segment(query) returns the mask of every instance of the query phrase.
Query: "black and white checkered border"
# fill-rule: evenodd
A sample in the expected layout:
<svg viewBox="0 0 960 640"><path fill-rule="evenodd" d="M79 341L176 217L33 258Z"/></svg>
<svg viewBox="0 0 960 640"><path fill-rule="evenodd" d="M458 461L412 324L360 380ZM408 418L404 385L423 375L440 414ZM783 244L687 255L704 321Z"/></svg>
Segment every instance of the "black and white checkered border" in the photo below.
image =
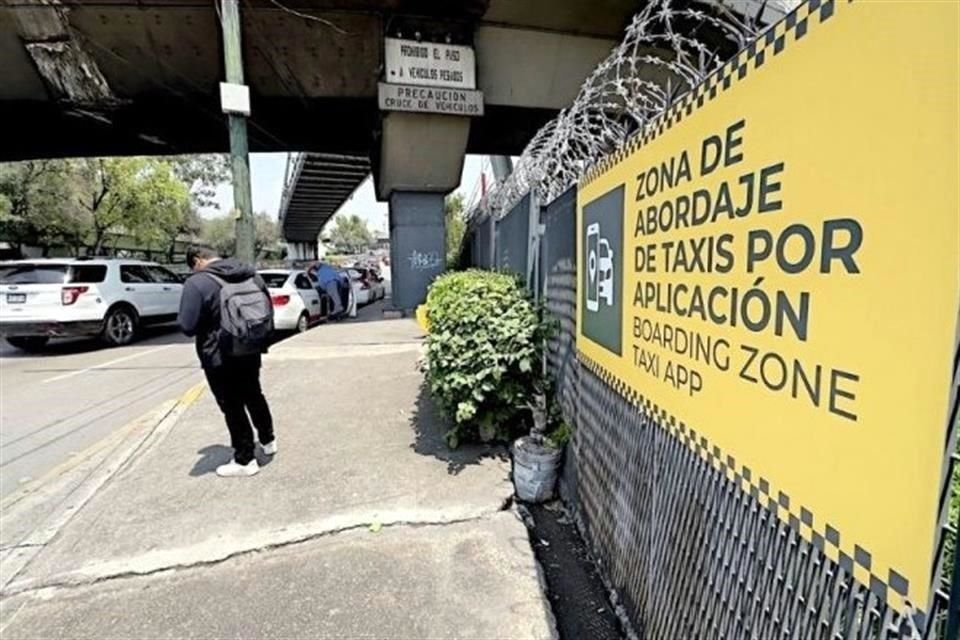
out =
<svg viewBox="0 0 960 640"><path fill-rule="evenodd" d="M860 545L841 540L841 532L826 522L818 522L812 511L792 500L788 494L781 490L773 491L770 483L766 478L755 475L749 467L738 464L733 456L724 452L692 427L672 415L578 349L577 355L580 362L624 398L641 413L689 447L692 451L732 478L738 487L747 492L762 506L779 518L788 522L791 527L823 553L830 547L836 553L839 566L856 579L860 580L855 567L869 577L867 587L880 598L899 610L909 603L909 580L890 567L885 578L874 573L871 553ZM925 627L926 616L924 611L912 608L912 615L919 628Z"/></svg>
<svg viewBox="0 0 960 640"><path fill-rule="evenodd" d="M750 72L763 66L768 61L782 53L790 43L797 42L806 37L811 29L826 22L835 15L838 1L849 5L854 0L806 0L794 10L768 29L764 34L746 47L660 115L645 129L636 133L619 149L602 159L585 173L580 180L581 187L589 184L639 150L649 144L723 92L730 89L734 83L744 80Z"/></svg>

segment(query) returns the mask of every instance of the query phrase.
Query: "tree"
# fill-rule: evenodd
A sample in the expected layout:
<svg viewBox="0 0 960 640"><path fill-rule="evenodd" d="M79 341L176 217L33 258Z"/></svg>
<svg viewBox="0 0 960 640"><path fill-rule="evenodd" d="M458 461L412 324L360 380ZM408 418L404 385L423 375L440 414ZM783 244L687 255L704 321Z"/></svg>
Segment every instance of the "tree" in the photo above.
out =
<svg viewBox="0 0 960 640"><path fill-rule="evenodd" d="M236 221L232 216L226 215L202 220L202 230L200 234L200 239L203 244L217 251L222 256L227 257L235 254L235 242L236 234L235 229ZM276 249L279 242L279 230L277 222L265 212L260 212L255 215L255 251L258 257L271 250Z"/></svg>
<svg viewBox="0 0 960 640"><path fill-rule="evenodd" d="M131 225L131 232L139 240L149 246L158 244L165 246L172 259L173 242L180 234L189 229L193 221L197 218L188 187L175 173L171 164L164 160L146 160L144 169L138 176L128 200L131 207L139 210L139 215Z"/></svg>
<svg viewBox="0 0 960 640"><path fill-rule="evenodd" d="M177 241L182 238L197 239L203 231L203 223L198 211L204 208L220 209L215 199L217 187L228 180L230 176L228 156L221 154L211 155L193 155L173 156L166 159L175 175L189 190L190 200L175 223L166 230L166 248L168 261L172 261Z"/></svg>
<svg viewBox="0 0 960 640"><path fill-rule="evenodd" d="M280 241L279 227L277 221L265 212L260 212L255 215L255 254L258 256L263 255L265 251L276 248Z"/></svg>
<svg viewBox="0 0 960 640"><path fill-rule="evenodd" d="M202 243L218 252L219 255L226 257L231 256L235 250L235 239L236 235L234 218L230 216L221 216L215 218L205 219L202 223L202 230L200 238Z"/></svg>
<svg viewBox="0 0 960 640"><path fill-rule="evenodd" d="M97 158L79 160L77 173L80 186L78 201L89 213L92 219L90 250L93 255L101 255L108 233L127 233L142 241L151 242L167 239L172 230L180 225L189 202L189 191L185 184L174 175L171 165L161 160L142 158Z"/></svg>
<svg viewBox="0 0 960 640"><path fill-rule="evenodd" d="M0 236L19 247L25 243L38 244L47 250L51 244L62 243L78 246L82 243L89 230L90 218L78 204L76 198L77 186L74 163L64 160L39 160L0 165L0 200L5 203L0 209Z"/></svg>
<svg viewBox="0 0 960 640"><path fill-rule="evenodd" d="M367 225L366 221L356 214L347 216L343 215L336 217L335 225L330 234L331 240L337 251L348 253L358 253L370 247L373 243L373 237Z"/></svg>
<svg viewBox="0 0 960 640"><path fill-rule="evenodd" d="M219 185L229 180L230 176L229 156L222 154L208 154L206 155L193 155L173 156L167 159L171 166L175 175L186 184L190 192L191 199L197 208L208 208L219 209L219 205L215 199L216 190Z"/></svg>
<svg viewBox="0 0 960 640"><path fill-rule="evenodd" d="M448 266L456 265L459 261L463 239L466 231L466 221L464 215L464 196L459 193L453 193L445 199L446 257Z"/></svg>

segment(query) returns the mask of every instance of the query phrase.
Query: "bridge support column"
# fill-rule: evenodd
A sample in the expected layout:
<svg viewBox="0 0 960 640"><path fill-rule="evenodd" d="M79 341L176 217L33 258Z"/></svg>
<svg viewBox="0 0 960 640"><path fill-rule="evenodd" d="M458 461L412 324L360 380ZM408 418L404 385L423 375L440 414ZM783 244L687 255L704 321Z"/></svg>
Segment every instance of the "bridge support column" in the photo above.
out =
<svg viewBox="0 0 960 640"><path fill-rule="evenodd" d="M287 241L287 260L290 262L315 261L318 257L317 245L314 243L299 242Z"/></svg>
<svg viewBox="0 0 960 640"><path fill-rule="evenodd" d="M378 199L389 201L393 305L397 310L411 311L424 302L428 286L446 267L446 237L444 215L444 196L459 186L471 120L466 117L420 113L390 112L383 115L381 143L374 167Z"/></svg>
<svg viewBox="0 0 960 640"><path fill-rule="evenodd" d="M392 300L394 308L405 311L413 310L425 301L429 285L445 269L445 248L444 193L408 192L396 191L390 196L389 205L391 248Z"/></svg>

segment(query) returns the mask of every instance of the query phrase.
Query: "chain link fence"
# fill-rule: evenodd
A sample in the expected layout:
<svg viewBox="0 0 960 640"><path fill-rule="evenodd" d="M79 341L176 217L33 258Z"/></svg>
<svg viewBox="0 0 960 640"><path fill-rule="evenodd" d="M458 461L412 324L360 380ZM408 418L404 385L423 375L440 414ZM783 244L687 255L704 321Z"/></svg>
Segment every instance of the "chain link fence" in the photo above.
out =
<svg viewBox="0 0 960 640"><path fill-rule="evenodd" d="M576 432L561 477L561 494L575 515L629 621L641 638L670 640L712 638L771 640L776 638L889 640L944 637L943 617L946 609L946 584L935 601L932 624L899 615L846 568L830 559L820 546L806 540L757 495L744 490L741 480L723 473L651 408L627 399L592 363L578 358L576 350L576 190L571 189L542 210L545 227L541 254L545 306L559 327L547 348L548 370L557 385L559 403Z"/></svg>
<svg viewBox="0 0 960 640"><path fill-rule="evenodd" d="M779 517L777 502L710 461L711 454L655 407L643 404L576 351L577 270L576 241L576 181L601 159L623 147L632 136L641 134L661 113L798 3L792 2L650 0L630 23L623 41L586 81L574 104L549 123L531 141L511 176L469 212L470 265L495 269L505 248L498 246L497 224L527 198L540 210L540 224L530 224L529 246L536 256L539 276L530 282L558 327L547 347L547 365L566 419L576 428L561 475L561 493L598 560L620 610L639 637L655 640L773 639L884 640L945 638L956 514L946 521L955 483L944 482L938 562L930 575L936 593L929 612L915 609L902 616L875 591L855 578L852 563L831 560L817 536L808 541L794 524ZM951 448L957 431L956 397L947 442ZM953 462L944 467L945 478L953 477ZM897 505L888 505L894 518Z"/></svg>

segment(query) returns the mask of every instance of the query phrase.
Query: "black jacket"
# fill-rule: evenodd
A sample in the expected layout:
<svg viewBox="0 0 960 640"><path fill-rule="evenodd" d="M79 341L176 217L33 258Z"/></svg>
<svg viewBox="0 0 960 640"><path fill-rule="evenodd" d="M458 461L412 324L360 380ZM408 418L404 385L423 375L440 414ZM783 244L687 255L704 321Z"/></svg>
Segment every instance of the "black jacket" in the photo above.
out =
<svg viewBox="0 0 960 640"><path fill-rule="evenodd" d="M212 274L228 282L239 282L253 278L267 295L266 285L251 265L230 258L215 261L202 270L191 275L184 284L178 317L178 322L184 334L191 337L196 337L196 350L203 369L222 367L225 363L220 344L220 283L208 274Z"/></svg>

